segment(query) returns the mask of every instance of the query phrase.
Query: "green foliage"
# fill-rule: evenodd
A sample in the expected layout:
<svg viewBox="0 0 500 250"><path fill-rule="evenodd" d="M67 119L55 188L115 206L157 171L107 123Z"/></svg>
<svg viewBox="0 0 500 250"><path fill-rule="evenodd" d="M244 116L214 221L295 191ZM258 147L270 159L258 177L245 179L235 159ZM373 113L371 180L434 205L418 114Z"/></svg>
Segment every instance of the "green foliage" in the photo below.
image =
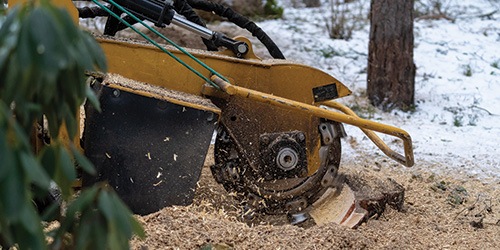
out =
<svg viewBox="0 0 500 250"><path fill-rule="evenodd" d="M470 65L464 65L463 68L463 74L468 77L471 77L473 73L472 69Z"/></svg>
<svg viewBox="0 0 500 250"><path fill-rule="evenodd" d="M2 162L0 169L0 246L9 246L17 242L21 249L30 248L39 249L45 245L41 226L35 222L39 220L38 215L35 209L31 203L32 195L30 192L30 183L42 189L48 189L49 183L49 178L46 174L42 174L33 178L35 174L40 172L45 173L42 169L36 158L31 152L29 140L24 132L14 119L12 119L13 115L9 107L0 101L0 158Z"/></svg>
<svg viewBox="0 0 500 250"><path fill-rule="evenodd" d="M264 6L264 14L268 16L271 16L276 18L280 18L283 16L284 10L281 6L279 6L275 0L267 0Z"/></svg>
<svg viewBox="0 0 500 250"><path fill-rule="evenodd" d="M327 47L329 48L323 48L319 50L319 54L320 53L322 57L327 58L332 58L336 56L341 56L342 54L341 52L337 51L334 47L330 46Z"/></svg>
<svg viewBox="0 0 500 250"><path fill-rule="evenodd" d="M90 90L85 83L86 79L81 73L96 68L105 70L105 59L101 50L94 41L91 35L79 29L74 25L70 16L65 12L44 4L40 8L26 7L13 10L7 17L0 31L2 52L0 56L0 79L1 97L5 104L15 103L16 118L26 130L30 128L34 117L38 118L44 113L49 122L51 135L56 135L65 120L70 137L76 135L76 119L79 105L84 101L85 97L93 97Z"/></svg>
<svg viewBox="0 0 500 250"><path fill-rule="evenodd" d="M498 60L494 62L491 64L491 67L498 69L500 69L500 65L499 67L500 63L500 60Z"/></svg>
<svg viewBox="0 0 500 250"><path fill-rule="evenodd" d="M350 108L362 118L365 119L373 119L375 115L376 111L376 108L372 105L371 104L361 105L357 103L356 103L352 105L351 104Z"/></svg>
<svg viewBox="0 0 500 250"><path fill-rule="evenodd" d="M49 234L53 239L51 248L100 249L125 249L128 245L128 239L135 233L142 235L142 230L128 210L111 190L102 186L92 188L83 192L73 200L72 184L76 178L75 163L89 173L95 172L92 165L71 142L61 137L59 132L64 125L71 139L77 134L79 124L77 118L80 105L87 99L98 108L97 99L86 82L85 71L106 70L104 54L91 35L81 30L75 25L66 11L53 7L46 1L42 1L38 7L31 4L10 10L0 23L0 203L0 249L16 246L20 249L47 249L47 243L40 219L57 219L62 225ZM33 202L35 198L43 198L48 194L51 181L55 182L60 188L67 205L66 213L61 213L62 209L56 203L40 217ZM43 118L47 120L51 136L51 143L36 155L32 151L29 136L35 123Z"/></svg>
<svg viewBox="0 0 500 250"><path fill-rule="evenodd" d="M457 127L461 127L465 125L472 126L476 126L478 121L479 117L477 113L471 113L467 110L471 110L475 108L477 104L477 100L475 100L473 104L469 106L465 107L460 106L458 107L444 107L443 109L453 114L453 126Z"/></svg>
<svg viewBox="0 0 500 250"><path fill-rule="evenodd" d="M128 209L117 196L112 189L105 186L96 186L86 190L79 195L78 199L74 201L67 207L66 216L59 228L48 233L48 236L55 240L51 245L57 248L69 241L68 245L72 246L76 249L103 249L107 248L114 249L129 249L128 241L135 232L141 237L145 237L140 225L131 215ZM70 233L73 237L68 240L65 236L66 233Z"/></svg>
<svg viewBox="0 0 500 250"><path fill-rule="evenodd" d="M453 125L456 127L462 127L463 125L463 116L454 116L453 119Z"/></svg>

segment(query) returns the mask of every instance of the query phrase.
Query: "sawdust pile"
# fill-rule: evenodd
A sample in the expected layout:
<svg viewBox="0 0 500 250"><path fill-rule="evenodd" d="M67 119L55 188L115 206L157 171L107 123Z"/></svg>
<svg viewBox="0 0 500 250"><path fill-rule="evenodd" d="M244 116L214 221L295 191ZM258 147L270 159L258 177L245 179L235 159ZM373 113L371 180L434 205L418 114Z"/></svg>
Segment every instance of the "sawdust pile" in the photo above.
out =
<svg viewBox="0 0 500 250"><path fill-rule="evenodd" d="M271 216L261 218L258 222L243 222L237 202L219 185L212 178L208 167L204 168L195 199L194 204L187 207L171 207L150 215L139 218L146 230L147 238L143 240L132 240L133 249L312 249L336 249L340 248L367 249L500 249L500 200L499 183L484 184L477 180L471 179L466 181L446 178L427 173L406 172L399 166L390 165L381 167L378 162L376 167L353 165L342 165L343 172L350 175L357 175L364 179L373 178L390 178L403 185L406 189L404 209L402 213L388 207L381 217L371 219L355 230L332 224L321 226L312 225L305 227L287 225L284 219Z"/></svg>

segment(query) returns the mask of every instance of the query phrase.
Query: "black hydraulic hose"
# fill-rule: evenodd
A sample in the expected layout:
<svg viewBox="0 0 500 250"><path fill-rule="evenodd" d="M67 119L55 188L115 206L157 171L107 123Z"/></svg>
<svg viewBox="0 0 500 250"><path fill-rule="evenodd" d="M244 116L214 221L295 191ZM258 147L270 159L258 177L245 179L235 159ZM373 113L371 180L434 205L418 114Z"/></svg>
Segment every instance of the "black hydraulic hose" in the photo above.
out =
<svg viewBox="0 0 500 250"><path fill-rule="evenodd" d="M271 38L259 27L252 21L236 12L230 8L220 4L203 0L176 0L173 7L193 22L205 26L202 21L192 9L197 9L214 13L229 20L238 26L249 31L254 36L266 47L272 57L278 59L286 59L281 51ZM145 19L151 21L160 26L166 24L168 25L172 19L174 14L172 9L168 10L169 6L162 2L157 0L114 0L119 4L133 13L137 15L143 20ZM104 34L113 36L118 31L124 28L119 21L113 18L109 18L106 24ZM216 46L203 40L209 50L216 50ZM165 11L166 15L162 15Z"/></svg>
<svg viewBox="0 0 500 250"><path fill-rule="evenodd" d="M102 17L106 17L110 15L105 11L99 7L80 7L82 8L77 8L79 14L79 18L89 18Z"/></svg>
<svg viewBox="0 0 500 250"><path fill-rule="evenodd" d="M253 36L257 37L262 44L267 48L270 54L273 58L280 59L285 59L285 58L281 51L271 38L259 27L255 23L251 21L247 18L236 12L230 8L223 5L212 2L201 0L187 0L187 2L192 8L214 13L222 17L226 18L238 26L249 31Z"/></svg>
<svg viewBox="0 0 500 250"><path fill-rule="evenodd" d="M188 20L201 26L206 27L206 25L202 20L192 8L186 1L187 0L174 0L173 6L174 6L175 11L179 14L184 16ZM203 42L209 51L216 51L218 50L216 45L211 41L204 38L202 38Z"/></svg>
<svg viewBox="0 0 500 250"><path fill-rule="evenodd" d="M172 19L175 13L171 5L166 5L162 2L154 0L114 0L114 2L126 9L135 15L142 20L147 20L156 24L154 25L161 26L168 25ZM115 18L109 17L105 26L104 34L107 35L113 36L119 31L127 27ZM124 19L133 20L129 17L125 17ZM110 10L115 11L114 5ZM131 24L137 23L134 19ZM115 13L120 15L123 13Z"/></svg>
<svg viewBox="0 0 500 250"><path fill-rule="evenodd" d="M110 17L109 13L99 7L80 7L78 8L77 9L79 14L79 18L86 18L105 17ZM128 27L124 24L120 22L120 23L116 24L114 28L114 30L115 30L113 34L126 28ZM138 22L128 16L125 16L123 19L132 25L137 23ZM110 8L112 7L108 6L106 7Z"/></svg>

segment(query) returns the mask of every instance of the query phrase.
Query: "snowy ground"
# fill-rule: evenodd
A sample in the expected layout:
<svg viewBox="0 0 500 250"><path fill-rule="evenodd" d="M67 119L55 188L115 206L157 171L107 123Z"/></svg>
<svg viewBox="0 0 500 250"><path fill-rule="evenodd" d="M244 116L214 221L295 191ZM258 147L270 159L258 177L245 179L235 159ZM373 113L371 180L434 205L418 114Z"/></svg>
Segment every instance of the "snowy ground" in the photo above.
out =
<svg viewBox="0 0 500 250"><path fill-rule="evenodd" d="M366 99L366 74L368 47L369 24L367 20L369 4L368 0L360 0L364 4L353 7L358 15L366 17L357 23L358 27L354 30L352 39L347 41L330 39L326 25L331 15L328 1L323 1L323 6L319 8L285 8L284 18L280 20L271 20L260 22L261 27L273 37L287 58L322 69L339 79L353 91L354 95L341 100L363 116L405 129L412 135L416 162L414 169L407 171L418 171L418 169L429 169L439 174L454 175L460 178L479 178L487 182L499 183L500 179L500 151L497 147L500 143L500 0L457 1L440 1L446 4L442 8L456 21L421 19L417 20L414 27L415 41L414 59L417 67L416 90L415 98L417 106L415 112L407 113L399 111L384 113L368 105ZM344 161L356 161L361 157L375 157L374 161L385 163L384 157L378 157L380 151L356 128L347 126L346 130L350 137L344 143ZM392 142L392 138L386 138L392 147L401 149L401 144ZM423 9L428 5L422 1L416 1L416 7ZM282 6L291 6L291 1L279 1ZM479 16L498 11L487 18ZM392 161L387 161L386 165L393 166ZM364 152L365 156L359 156Z"/></svg>

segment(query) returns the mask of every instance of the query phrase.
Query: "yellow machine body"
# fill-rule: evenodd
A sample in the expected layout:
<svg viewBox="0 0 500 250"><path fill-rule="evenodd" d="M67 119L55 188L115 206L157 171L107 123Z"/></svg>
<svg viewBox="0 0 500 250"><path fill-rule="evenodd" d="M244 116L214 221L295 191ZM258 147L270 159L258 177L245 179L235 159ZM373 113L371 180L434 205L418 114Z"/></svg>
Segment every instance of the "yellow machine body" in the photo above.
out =
<svg viewBox="0 0 500 250"><path fill-rule="evenodd" d="M298 123L303 120L309 120L313 117L320 117L360 127L366 132L371 130L395 136L403 140L405 144L405 156L400 155L391 150L372 131L369 137L390 157L407 166L413 165L412 149L410 136L402 130L394 127L359 118L347 107L335 102L315 102L311 89L335 83L338 93L338 98L350 95L351 91L343 84L332 76L312 67L288 61L278 60L240 59L221 54L195 50L189 50L191 54L222 74L233 83L239 87L264 93L309 105L317 106L324 105L342 111L345 115L322 109L316 109L306 114L298 112L291 112L282 123ZM119 74L125 77L161 87L200 96L207 95L221 95L209 90L203 90L206 88L205 82L162 52L150 45L139 43L133 43L112 39L99 38L99 42L107 55L109 67L109 72ZM184 61L189 62L189 58L173 48L165 46ZM202 72L203 68L197 64L191 63L193 68ZM311 163L309 173L314 173L316 169L315 165ZM311 155L310 159L318 164L315 156ZM270 102L271 105L278 106L281 102ZM291 106L285 106L285 109L294 110ZM210 72L205 72L206 76L210 78ZM184 105L196 106L196 104L188 104ZM253 103L247 105L253 106L257 104ZM331 114L325 116L322 112ZM256 108L249 107L249 111ZM269 121L275 123L274 118Z"/></svg>
<svg viewBox="0 0 500 250"><path fill-rule="evenodd" d="M238 58L229 51L213 52L185 49L192 55L224 77L215 76L184 53L171 46L163 47L216 85L211 85L156 47L144 43L107 37L96 37L106 56L108 65L108 73L98 77L104 87L138 96L167 102L171 104L216 115L224 130L217 130L221 134L228 133L233 140L227 148L216 148L222 155L227 150L238 151L237 157L230 154L216 159L217 170L213 177L224 179L225 183L219 180L226 188L239 190L243 193L248 204L275 212L282 208L291 213L299 214L334 185L340 158L340 140L343 124L359 127L387 156L408 167L414 165L411 137L406 131L395 127L360 118L351 109L333 100L350 95L351 91L342 83L332 76L315 68L287 60L262 60L253 54L251 43L245 38L234 38L246 42L251 51L242 58ZM274 179L263 175L256 180L252 175L238 185L230 183L245 173L239 167L229 166L234 163L242 164L250 170L262 174L262 165L266 168L280 160L286 165L291 161L286 149L283 157L266 161L261 159L281 145L280 139L288 144L281 148L298 148L301 163L295 165L306 165L306 170ZM383 133L403 140L404 155L392 150L374 132ZM51 2L67 9L77 23L78 12L70 0L54 0ZM9 0L10 7L27 0ZM266 200L276 207L267 209ZM106 153L107 161L116 160ZM229 165L225 164L225 160L235 161ZM350 212L336 217L351 216ZM161 188L161 181L153 184ZM150 152L146 152L147 157L152 160ZM224 143L225 138L219 138L219 142ZM150 106L164 105L158 102ZM175 152L173 160L178 161ZM170 139L166 136L164 142Z"/></svg>

